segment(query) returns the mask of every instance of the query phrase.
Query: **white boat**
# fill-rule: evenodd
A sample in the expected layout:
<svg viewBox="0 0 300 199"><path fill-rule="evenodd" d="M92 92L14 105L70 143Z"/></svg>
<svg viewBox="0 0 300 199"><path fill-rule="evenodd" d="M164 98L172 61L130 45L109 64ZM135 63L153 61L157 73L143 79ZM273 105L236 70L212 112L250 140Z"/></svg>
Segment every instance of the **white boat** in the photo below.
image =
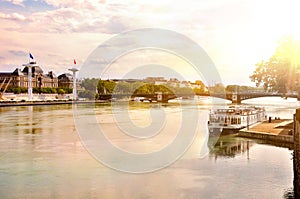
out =
<svg viewBox="0 0 300 199"><path fill-rule="evenodd" d="M265 120L265 109L263 108L251 106L229 106L231 107L211 110L210 114L209 115L208 128L210 133L220 133L224 131L236 131L246 127Z"/></svg>

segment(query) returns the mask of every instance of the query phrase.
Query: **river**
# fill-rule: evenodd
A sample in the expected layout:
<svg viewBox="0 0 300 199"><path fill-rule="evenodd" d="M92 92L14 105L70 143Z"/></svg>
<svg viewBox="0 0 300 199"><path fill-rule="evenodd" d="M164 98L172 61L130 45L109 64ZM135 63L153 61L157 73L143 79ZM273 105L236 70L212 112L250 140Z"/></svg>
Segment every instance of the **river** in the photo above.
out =
<svg viewBox="0 0 300 199"><path fill-rule="evenodd" d="M128 111L119 103L112 108L110 104L81 107L83 111L91 108L95 114L96 123L101 125L101 130L109 141L116 147L132 154L146 154L158 152L159 157L162 165L151 164L147 170L134 173L133 169L140 169L139 165L123 159L122 155L117 155L107 152L101 140L97 140L101 148L101 153L110 154L103 159L89 151L83 136L93 124L87 124L85 133L80 127L80 118L74 119L74 113L72 105L68 105L4 107L0 108L0 198L147 198L286 198L293 190L293 172L292 151L288 149L259 143L253 140L228 136L221 138L222 148L219 143L209 152L206 142L207 130L207 122L209 110L213 105L205 102L195 104L191 103L184 103L180 106L176 102L167 104L134 103L129 106ZM174 153L178 153L178 157L173 161L164 163L165 160L174 156L159 153L177 138L178 129L183 125L185 111L197 110L198 114L196 131L192 140L187 145L187 150L183 152L181 146L175 146ZM300 103L293 99L286 100L279 98L261 98L259 99L245 100L243 103L264 106L269 116L285 118L292 118L296 108L300 106ZM142 134L147 137L138 138L122 133L122 128L127 128L128 122L122 119L125 112L134 125L142 129L155 124L163 124L156 135ZM165 115L163 122L150 116L160 116L162 109Z"/></svg>

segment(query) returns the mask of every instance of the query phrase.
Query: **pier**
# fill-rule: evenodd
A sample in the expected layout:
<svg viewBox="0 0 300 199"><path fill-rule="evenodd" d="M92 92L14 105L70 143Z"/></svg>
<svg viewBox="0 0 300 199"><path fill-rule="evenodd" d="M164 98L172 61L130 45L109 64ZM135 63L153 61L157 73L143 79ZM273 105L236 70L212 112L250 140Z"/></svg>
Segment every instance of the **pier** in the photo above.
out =
<svg viewBox="0 0 300 199"><path fill-rule="evenodd" d="M289 143L292 149L293 145L293 120L283 119L274 119L270 121L272 122L266 121L265 121L261 123L255 124L247 128L242 129L238 132L238 136L262 140L272 142Z"/></svg>

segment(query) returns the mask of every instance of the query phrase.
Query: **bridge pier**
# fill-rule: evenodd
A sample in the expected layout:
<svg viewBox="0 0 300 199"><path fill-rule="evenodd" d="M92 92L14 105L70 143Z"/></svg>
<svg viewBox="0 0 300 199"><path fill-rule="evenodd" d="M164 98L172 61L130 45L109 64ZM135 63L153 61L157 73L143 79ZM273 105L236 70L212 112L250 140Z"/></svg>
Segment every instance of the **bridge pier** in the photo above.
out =
<svg viewBox="0 0 300 199"><path fill-rule="evenodd" d="M226 99L232 101L233 104L241 104L242 98L241 100L241 95L237 93L227 93L226 95Z"/></svg>
<svg viewBox="0 0 300 199"><path fill-rule="evenodd" d="M163 93L161 92L156 92L156 98L158 102L162 102L163 100Z"/></svg>
<svg viewBox="0 0 300 199"><path fill-rule="evenodd" d="M232 95L231 99L232 103L237 104L241 104L241 96L237 93L232 93Z"/></svg>
<svg viewBox="0 0 300 199"><path fill-rule="evenodd" d="M170 98L169 99L169 94L165 94L162 92L156 92L155 95L156 93L156 98L157 102L163 102L167 103Z"/></svg>

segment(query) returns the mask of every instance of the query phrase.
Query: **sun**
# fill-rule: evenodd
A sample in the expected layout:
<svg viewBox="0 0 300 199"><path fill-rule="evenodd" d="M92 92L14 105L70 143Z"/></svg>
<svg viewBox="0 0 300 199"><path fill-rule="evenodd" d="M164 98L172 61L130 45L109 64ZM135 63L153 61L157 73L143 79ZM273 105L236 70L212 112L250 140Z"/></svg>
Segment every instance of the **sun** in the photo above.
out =
<svg viewBox="0 0 300 199"><path fill-rule="evenodd" d="M260 32L257 34L259 38L258 43L265 51L269 51L271 53L280 54L279 56L290 61L292 67L300 66L300 61L299 57L300 51L300 28L299 24L298 19L300 19L300 13L298 9L300 6L300 1L296 0L280 0L276 1L266 0L257 1L255 12L255 20L253 28L254 32ZM280 52L276 52L281 45L281 49Z"/></svg>

